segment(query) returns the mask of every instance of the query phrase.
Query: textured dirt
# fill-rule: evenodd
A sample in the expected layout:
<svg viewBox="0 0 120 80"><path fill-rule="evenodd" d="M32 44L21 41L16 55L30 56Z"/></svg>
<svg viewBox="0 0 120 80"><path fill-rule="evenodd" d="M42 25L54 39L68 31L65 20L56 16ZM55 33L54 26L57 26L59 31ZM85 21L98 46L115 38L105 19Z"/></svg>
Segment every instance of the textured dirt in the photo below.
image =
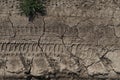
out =
<svg viewBox="0 0 120 80"><path fill-rule="evenodd" d="M48 0L46 5L47 15L43 16L37 15L33 22L29 22L27 17L24 16L24 14L20 14L19 5L19 1L15 0L1 0L0 3L0 72L1 80L9 80L14 77L18 79L22 77L23 79L32 80L40 79L45 80L100 80L119 80L120 68L120 38L120 0Z"/></svg>

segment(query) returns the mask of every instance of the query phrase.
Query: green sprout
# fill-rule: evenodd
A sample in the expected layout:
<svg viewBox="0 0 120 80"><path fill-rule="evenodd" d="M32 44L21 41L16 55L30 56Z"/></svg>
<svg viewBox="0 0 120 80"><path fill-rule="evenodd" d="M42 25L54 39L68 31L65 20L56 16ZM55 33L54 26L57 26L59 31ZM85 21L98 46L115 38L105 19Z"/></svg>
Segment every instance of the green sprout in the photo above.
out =
<svg viewBox="0 0 120 80"><path fill-rule="evenodd" d="M20 3L20 7L22 11L22 13L24 13L28 18L29 16L29 21L32 21L35 17L37 13L40 13L43 17L46 13L45 7L44 3L45 5L45 0L22 0L21 5Z"/></svg>

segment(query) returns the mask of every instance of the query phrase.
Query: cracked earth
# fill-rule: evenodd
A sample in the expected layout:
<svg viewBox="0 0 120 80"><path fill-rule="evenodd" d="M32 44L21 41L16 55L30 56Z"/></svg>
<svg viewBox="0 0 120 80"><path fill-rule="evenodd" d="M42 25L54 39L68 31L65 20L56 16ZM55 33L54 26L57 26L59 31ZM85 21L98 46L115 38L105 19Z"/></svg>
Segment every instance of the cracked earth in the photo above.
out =
<svg viewBox="0 0 120 80"><path fill-rule="evenodd" d="M36 80L77 80L81 79L86 80L95 80L102 79L106 80L113 79L115 80L120 78L120 62L119 64L120 58L120 18L120 0L63 0L59 1L55 0L51 0L46 4L47 16L40 16L39 13L33 22L29 22L27 17L18 13L16 9L9 7L3 8L5 5L1 0L0 5L0 43L0 72L1 80L8 80L14 77L15 79ZM16 4L14 0L10 2Z"/></svg>

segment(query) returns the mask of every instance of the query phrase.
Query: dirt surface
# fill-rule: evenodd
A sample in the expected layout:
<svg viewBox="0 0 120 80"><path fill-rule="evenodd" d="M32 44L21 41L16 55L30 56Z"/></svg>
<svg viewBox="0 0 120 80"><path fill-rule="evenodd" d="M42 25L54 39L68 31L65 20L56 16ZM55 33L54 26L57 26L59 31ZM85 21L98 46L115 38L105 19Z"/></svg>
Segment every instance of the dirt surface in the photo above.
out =
<svg viewBox="0 0 120 80"><path fill-rule="evenodd" d="M26 18L24 14L20 14L19 5L19 0L1 0L0 3L0 76L2 76L1 80L11 80L10 78L6 79L7 77L11 77L11 78L15 76L18 80L19 77L29 80L47 80L45 79L52 80L95 80L93 79L100 80L119 80L120 78L120 50L120 1L118 0L48 0L46 6L47 14L44 16L37 15L33 22L29 22L27 16Z"/></svg>

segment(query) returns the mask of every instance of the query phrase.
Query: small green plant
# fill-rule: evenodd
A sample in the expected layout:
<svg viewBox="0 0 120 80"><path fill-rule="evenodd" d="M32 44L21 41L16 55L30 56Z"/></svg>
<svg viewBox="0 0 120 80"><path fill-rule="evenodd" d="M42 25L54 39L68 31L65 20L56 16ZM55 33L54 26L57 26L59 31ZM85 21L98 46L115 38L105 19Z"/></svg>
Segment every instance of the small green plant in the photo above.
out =
<svg viewBox="0 0 120 80"><path fill-rule="evenodd" d="M42 16L46 14L45 6L44 3L45 5L45 0L22 0L21 5L20 3L20 7L22 11L22 13L24 13L28 18L29 16L29 21L32 21L35 17L37 13L40 13Z"/></svg>

